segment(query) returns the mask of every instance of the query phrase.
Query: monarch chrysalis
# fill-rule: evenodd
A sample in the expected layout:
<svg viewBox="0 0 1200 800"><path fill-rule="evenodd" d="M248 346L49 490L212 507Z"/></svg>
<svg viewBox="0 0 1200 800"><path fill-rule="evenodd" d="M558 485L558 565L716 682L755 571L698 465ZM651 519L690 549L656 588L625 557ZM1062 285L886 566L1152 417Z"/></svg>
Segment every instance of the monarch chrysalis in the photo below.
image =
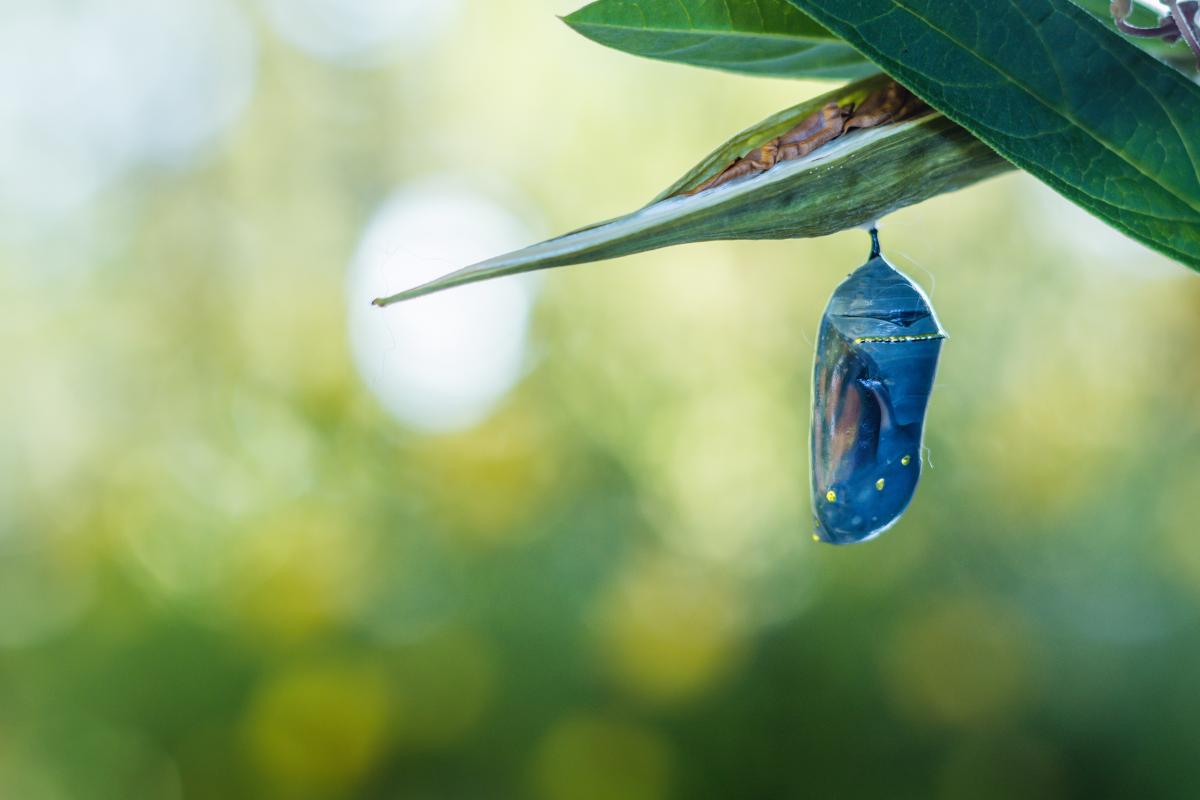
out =
<svg viewBox="0 0 1200 800"><path fill-rule="evenodd" d="M881 257L877 233L873 228L870 259L837 287L823 313L815 352L811 437L812 500L817 539L834 544L854 543L873 538L897 521L913 497L919 479L924 420L944 333L923 291Z"/></svg>

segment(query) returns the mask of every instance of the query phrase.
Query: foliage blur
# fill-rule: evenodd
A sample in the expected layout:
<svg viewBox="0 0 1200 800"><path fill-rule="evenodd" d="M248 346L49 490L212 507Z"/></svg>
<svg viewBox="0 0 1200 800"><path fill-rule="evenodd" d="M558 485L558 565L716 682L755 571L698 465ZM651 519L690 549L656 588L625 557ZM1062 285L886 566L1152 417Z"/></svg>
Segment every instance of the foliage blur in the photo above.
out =
<svg viewBox="0 0 1200 800"><path fill-rule="evenodd" d="M897 213L883 223L885 253L929 290L950 338L931 406L925 479L908 516L876 542L840 549L810 542L806 452L812 338L827 294L868 252L862 232L797 242L703 244L475 287L380 311L368 299L479 258L637 207L734 131L821 89L820 85L742 78L633 59L587 43L558 22L567 0L86 0L0 6L0 768L0 798L544 798L1185 796L1198 784L1200 638L1200 279L1105 228L1019 173Z"/></svg>

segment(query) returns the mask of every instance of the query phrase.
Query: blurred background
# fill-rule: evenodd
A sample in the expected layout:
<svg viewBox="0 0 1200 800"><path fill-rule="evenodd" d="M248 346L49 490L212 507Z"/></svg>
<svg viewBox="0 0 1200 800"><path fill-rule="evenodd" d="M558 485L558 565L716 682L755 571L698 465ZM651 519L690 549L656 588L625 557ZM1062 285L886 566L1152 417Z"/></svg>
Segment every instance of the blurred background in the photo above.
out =
<svg viewBox="0 0 1200 800"><path fill-rule="evenodd" d="M1014 173L885 219L884 252L928 290L949 333L929 418L926 475L909 514L878 541L843 549L812 543L806 453L812 342L827 295L868 253L862 231L817 240L701 244L467 288L382 311L367 305L373 296L641 205L732 133L827 86L738 77L636 59L592 45L559 23L571 0L49 0L0 4L0 798L454 798L931 797L1192 796L1200 774L1200 407L1200 277L1122 238L1026 176Z"/></svg>

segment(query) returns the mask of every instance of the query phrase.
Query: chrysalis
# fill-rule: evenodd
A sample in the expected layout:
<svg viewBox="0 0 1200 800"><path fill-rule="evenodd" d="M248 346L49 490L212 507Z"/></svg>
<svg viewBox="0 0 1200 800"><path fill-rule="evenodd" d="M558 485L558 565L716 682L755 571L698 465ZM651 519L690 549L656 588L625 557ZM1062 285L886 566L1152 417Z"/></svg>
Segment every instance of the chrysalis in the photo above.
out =
<svg viewBox="0 0 1200 800"><path fill-rule="evenodd" d="M812 499L817 539L838 545L872 539L897 521L914 495L920 472L924 420L944 333L923 291L881 257L877 232L872 228L872 250L868 261L838 286L825 309L818 336L814 368L811 438Z"/></svg>

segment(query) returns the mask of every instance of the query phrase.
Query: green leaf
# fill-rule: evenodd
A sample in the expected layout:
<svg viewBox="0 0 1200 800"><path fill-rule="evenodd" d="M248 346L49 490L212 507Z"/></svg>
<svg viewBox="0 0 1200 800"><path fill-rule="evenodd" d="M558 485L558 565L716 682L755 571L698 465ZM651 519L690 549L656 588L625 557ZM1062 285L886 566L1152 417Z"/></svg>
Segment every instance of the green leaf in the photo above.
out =
<svg viewBox="0 0 1200 800"><path fill-rule="evenodd" d="M872 59L896 79L1019 166L1115 228L1194 268L1200 268L1200 87L1115 34L1069 0L974 0L968 3L948 3L935 0L790 0Z"/></svg>
<svg viewBox="0 0 1200 800"><path fill-rule="evenodd" d="M690 195L677 195L703 183L737 157L779 135L828 102L859 102L888 79L876 76L806 102L771 117L727 142L648 206L634 213L467 267L420 286L373 302L380 306L483 280L536 270L602 260L678 244L710 240L815 237L870 223L897 209L969 185L1008 169L1009 165L975 137L940 114L932 113L904 122L851 132L801 158L783 162L767 172Z"/></svg>
<svg viewBox="0 0 1200 800"><path fill-rule="evenodd" d="M877 68L846 44L783 0L598 0L564 18L565 22L578 32L600 44L640 56L748 74L797 78L855 78L878 72Z"/></svg>

